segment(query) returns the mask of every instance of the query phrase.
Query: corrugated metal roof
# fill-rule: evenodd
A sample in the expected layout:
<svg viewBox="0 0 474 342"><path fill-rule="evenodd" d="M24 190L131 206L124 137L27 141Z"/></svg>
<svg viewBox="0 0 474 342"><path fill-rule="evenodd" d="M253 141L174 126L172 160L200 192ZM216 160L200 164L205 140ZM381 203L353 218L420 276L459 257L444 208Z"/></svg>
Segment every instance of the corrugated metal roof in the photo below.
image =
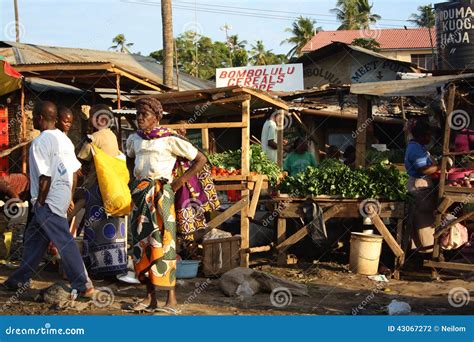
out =
<svg viewBox="0 0 474 342"><path fill-rule="evenodd" d="M333 42L316 50L311 51L304 54L302 56L295 60L295 63L313 63L317 59L326 57L335 54L343 49L347 51L354 51L366 54L375 57L387 60L391 60L405 66L410 67L414 70L424 70L424 69L411 62L403 61L394 58L388 57L384 55L362 47L356 46L341 42Z"/></svg>
<svg viewBox="0 0 474 342"><path fill-rule="evenodd" d="M76 48L56 47L0 41L0 55L3 55L10 64L15 65L63 64L88 63L111 63L120 68L143 79L147 79L159 84L163 84L162 74L163 70L162 65L156 62L153 58L141 55L88 49ZM213 87L214 83L209 81L200 79L181 72L180 75L180 90L192 90Z"/></svg>
<svg viewBox="0 0 474 342"><path fill-rule="evenodd" d="M366 30L350 30L324 31L318 32L305 46L301 51L308 52L321 48L337 41L349 44L355 39L360 38L374 38L380 45L381 50L418 49L431 49L430 34L428 29L424 28L410 28L408 29L388 29ZM431 30L431 36L433 40L433 46L436 46L436 33L434 27Z"/></svg>

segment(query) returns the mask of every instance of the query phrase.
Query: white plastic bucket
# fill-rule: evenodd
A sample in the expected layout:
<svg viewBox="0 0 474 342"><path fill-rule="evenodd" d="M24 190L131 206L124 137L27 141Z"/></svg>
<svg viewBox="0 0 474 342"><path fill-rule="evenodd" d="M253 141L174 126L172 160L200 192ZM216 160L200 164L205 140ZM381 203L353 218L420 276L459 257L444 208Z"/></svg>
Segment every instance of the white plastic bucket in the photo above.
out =
<svg viewBox="0 0 474 342"><path fill-rule="evenodd" d="M374 275L378 273L378 267L383 239L383 237L378 235L358 233L352 233L350 243L350 270L355 273L366 275Z"/></svg>

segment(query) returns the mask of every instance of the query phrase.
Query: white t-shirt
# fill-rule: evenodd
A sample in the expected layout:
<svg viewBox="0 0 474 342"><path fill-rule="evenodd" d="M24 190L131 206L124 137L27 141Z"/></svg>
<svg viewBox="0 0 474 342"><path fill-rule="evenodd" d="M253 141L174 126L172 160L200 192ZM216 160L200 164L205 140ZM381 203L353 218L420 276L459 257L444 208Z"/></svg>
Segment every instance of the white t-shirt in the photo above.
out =
<svg viewBox="0 0 474 342"><path fill-rule="evenodd" d="M30 189L33 204L38 199L39 187L39 179L41 175L51 177L51 185L45 202L48 204L53 213L63 217L67 217L67 212L72 196L73 175L81 166L74 153L74 146L71 141L64 133L57 129L52 130L44 130L38 137L34 139L30 147L29 159Z"/></svg>
<svg viewBox="0 0 474 342"><path fill-rule="evenodd" d="M277 150L272 148L268 145L268 141L273 139L276 143L277 141L277 131L278 131L276 122L272 120L267 120L264 124L262 131L261 138L262 148L269 160L274 161L276 164L277 160Z"/></svg>
<svg viewBox="0 0 474 342"><path fill-rule="evenodd" d="M135 158L135 163L134 174L137 179L151 178L156 179L161 178L165 178L172 182L173 180L172 171L178 157L183 157L191 161L196 158L198 151L192 144L184 140L174 136L165 137L156 139L148 140L142 139L138 134L134 133L127 138L126 147L127 155L131 158Z"/></svg>

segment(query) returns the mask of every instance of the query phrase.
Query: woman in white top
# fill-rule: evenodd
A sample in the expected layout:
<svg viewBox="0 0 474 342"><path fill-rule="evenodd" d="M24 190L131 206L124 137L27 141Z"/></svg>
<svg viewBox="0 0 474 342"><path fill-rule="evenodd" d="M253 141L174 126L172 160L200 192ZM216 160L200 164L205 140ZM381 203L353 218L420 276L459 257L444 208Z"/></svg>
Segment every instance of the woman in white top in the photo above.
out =
<svg viewBox="0 0 474 342"><path fill-rule="evenodd" d="M134 161L133 175L135 179L132 185L132 197L134 204L132 215L131 228L133 239L133 254L137 278L146 285L147 297L144 301L136 305L135 309L153 310L157 307L156 288L168 291L166 306L177 306L175 290L176 276L176 217L174 205L174 195L189 179L197 174L205 165L207 158L190 143L178 137L171 130L158 126L163 114L161 103L155 98L148 97L137 100L136 105L139 130L127 139L127 156ZM192 162L192 166L179 178L173 179L173 169L179 156Z"/></svg>

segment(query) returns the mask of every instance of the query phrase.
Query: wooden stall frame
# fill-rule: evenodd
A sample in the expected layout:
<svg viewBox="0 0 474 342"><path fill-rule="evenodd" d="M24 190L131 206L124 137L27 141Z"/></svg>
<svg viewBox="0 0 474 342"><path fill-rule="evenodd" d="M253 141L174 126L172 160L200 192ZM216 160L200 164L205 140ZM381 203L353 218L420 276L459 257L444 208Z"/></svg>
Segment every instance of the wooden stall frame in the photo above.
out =
<svg viewBox="0 0 474 342"><path fill-rule="evenodd" d="M194 106L198 104L204 104L224 106L233 106L233 110L239 109L241 117L240 121L224 122L204 122L194 123L194 121L182 124L163 124L162 127L172 128L201 129L204 149L209 149L209 129L218 128L240 128L242 141L241 148L242 153L241 162L241 175L231 176L214 177L217 190L239 190L242 198L208 222L208 231L217 227L239 212L241 216L240 234L241 238L240 258L242 267L248 267L250 263L249 257L251 253L268 250L270 246L263 246L250 248L250 219L254 217L259 201L261 190L268 187L268 178L264 175L250 175L250 121L252 101L258 100L265 103L266 108L273 108L288 111L288 107L285 102L271 97L265 93L254 89L235 87L229 87L165 93L154 96L159 99L165 109L172 108L180 108L185 104L190 104ZM126 114L115 114L119 116L124 115L130 121ZM281 146L284 139L279 139Z"/></svg>

